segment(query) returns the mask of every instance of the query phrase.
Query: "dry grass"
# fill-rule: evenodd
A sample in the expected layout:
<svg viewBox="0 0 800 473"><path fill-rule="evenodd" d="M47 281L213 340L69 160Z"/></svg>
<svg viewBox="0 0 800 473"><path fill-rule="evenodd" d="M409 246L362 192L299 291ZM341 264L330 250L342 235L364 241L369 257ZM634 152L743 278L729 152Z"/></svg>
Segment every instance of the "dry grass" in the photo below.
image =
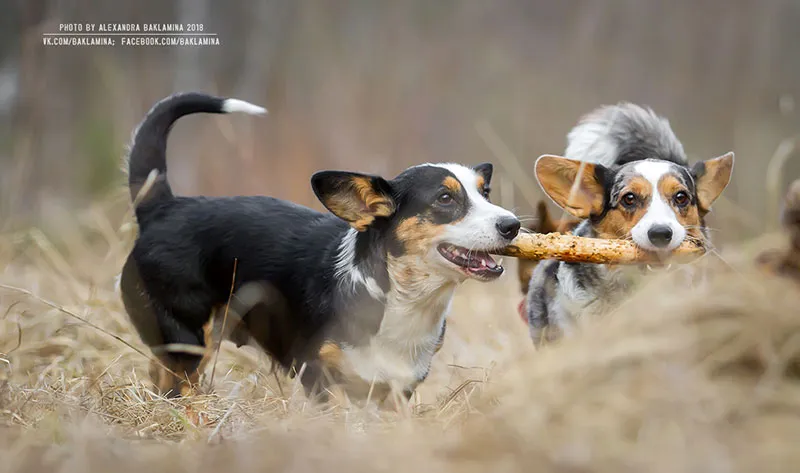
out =
<svg viewBox="0 0 800 473"><path fill-rule="evenodd" d="M796 317L800 294L791 282L754 273L741 250L725 256L731 264L717 265L707 285L688 290L667 277L647 286L617 312L601 321L587 320L578 336L534 352L515 311L519 295L513 275L493 284L467 283L458 293L444 348L436 359L431 375L409 407L396 412L338 402L310 405L295 382L272 375L269 362L257 350L224 344L216 370L214 393L173 402L151 393L146 382L147 353L128 323L113 285L132 236L104 215L119 214L121 200L76 217L79 228L50 239L36 232L0 238L0 283L26 289L50 302L8 288L0 289L0 435L4 456L0 471L143 471L391 471L415 468L421 471L681 471L784 471L800 459L794 440L800 436L800 318Z"/></svg>

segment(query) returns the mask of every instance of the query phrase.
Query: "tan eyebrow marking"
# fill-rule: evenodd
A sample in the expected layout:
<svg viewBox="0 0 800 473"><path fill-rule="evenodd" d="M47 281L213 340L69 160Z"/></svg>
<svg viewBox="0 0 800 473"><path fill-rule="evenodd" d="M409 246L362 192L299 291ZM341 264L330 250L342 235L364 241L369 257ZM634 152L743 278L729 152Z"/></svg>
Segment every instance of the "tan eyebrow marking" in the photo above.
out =
<svg viewBox="0 0 800 473"><path fill-rule="evenodd" d="M443 184L448 189L455 194L459 194L462 188L461 184L455 177L449 176L444 179Z"/></svg>

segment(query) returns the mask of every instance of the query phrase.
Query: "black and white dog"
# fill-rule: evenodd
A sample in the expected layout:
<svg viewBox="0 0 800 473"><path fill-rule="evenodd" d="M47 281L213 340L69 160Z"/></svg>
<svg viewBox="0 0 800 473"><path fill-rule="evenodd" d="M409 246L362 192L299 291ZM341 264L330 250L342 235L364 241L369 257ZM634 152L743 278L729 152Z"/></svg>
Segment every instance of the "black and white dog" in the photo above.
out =
<svg viewBox="0 0 800 473"><path fill-rule="evenodd" d="M332 381L345 387L352 396L372 392L373 399L392 390L409 396L428 373L432 358L441 346L445 330L445 320L455 288L468 277L486 282L498 278L504 270L488 253L506 246L517 234L521 223L512 213L489 202L492 165L426 164L410 167L392 180L354 172L322 171L311 176L312 190L332 215L267 196L215 198L174 196L166 179L166 147L168 133L176 119L191 113L266 113L263 108L235 99L222 99L194 92L171 96L154 105L135 133L129 155L129 184L140 232L119 279L123 302L143 341L154 349L161 363L151 366L151 375L162 392L177 395L191 393L208 354L208 323L212 314L225 308L231 292L239 293L256 283L269 288L269 297L244 312L234 340L251 337L279 366L291 372L302 371L301 380L308 393L322 394ZM178 349L185 345L200 347L200 353Z"/></svg>
<svg viewBox="0 0 800 473"><path fill-rule="evenodd" d="M712 205L729 183L735 156L731 153L690 166L682 146L666 119L655 114L651 109L628 103L621 103L614 106L603 106L584 116L570 132L565 157L546 155L539 157L535 166L536 176L545 193L558 205L573 216L583 220L571 233L585 237L631 240L641 248L666 256L686 240L707 244L709 236L705 227L705 218ZM546 337L552 339L571 331L576 317L602 314L616 305L629 287L628 273L623 268L606 265L566 263L550 260L537 266L532 276L527 296L527 314L531 336L537 344L547 326Z"/></svg>

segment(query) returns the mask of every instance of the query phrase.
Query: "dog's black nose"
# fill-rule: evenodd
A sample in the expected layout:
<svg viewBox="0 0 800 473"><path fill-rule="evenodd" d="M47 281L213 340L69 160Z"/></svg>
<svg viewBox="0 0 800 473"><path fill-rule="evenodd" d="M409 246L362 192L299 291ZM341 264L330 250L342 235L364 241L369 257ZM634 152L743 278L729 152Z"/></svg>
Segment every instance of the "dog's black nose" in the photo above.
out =
<svg viewBox="0 0 800 473"><path fill-rule="evenodd" d="M661 248L667 246L670 242L672 238L673 234L672 230L669 226L665 225L654 225L649 229L647 234L650 241L655 247Z"/></svg>
<svg viewBox="0 0 800 473"><path fill-rule="evenodd" d="M521 226L520 222L517 218L513 217L503 217L497 222L496 227L498 231L502 237L510 240L516 237L519 232Z"/></svg>

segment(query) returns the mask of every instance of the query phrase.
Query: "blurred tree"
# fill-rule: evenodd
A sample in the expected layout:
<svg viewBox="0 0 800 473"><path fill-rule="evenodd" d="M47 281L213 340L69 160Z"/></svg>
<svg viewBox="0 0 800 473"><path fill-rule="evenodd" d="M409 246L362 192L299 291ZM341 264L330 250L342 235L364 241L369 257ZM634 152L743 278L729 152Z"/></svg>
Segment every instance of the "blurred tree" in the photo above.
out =
<svg viewBox="0 0 800 473"><path fill-rule="evenodd" d="M668 116L693 159L707 158L732 149L738 153L734 181L717 210L719 223L742 234L758 232L765 218L765 165L780 141L800 130L800 117L792 104L800 95L800 57L795 51L800 35L800 4L792 0L749 2L674 0L549 1L545 0L369 2L364 0L318 1L270 0L228 3L205 0L141 0L134 2L0 0L0 7L19 16L20 22L0 18L0 40L12 35L18 40L0 42L0 71L16 71L20 87L12 93L14 106L0 119L12 124L12 142L1 160L3 215L41 217L44 201L72 199L67 205L80 205L109 177L104 159L116 165L128 133L154 101L177 90L200 89L264 104L271 112L265 120L242 117L194 117L180 122L170 139L170 177L179 192L220 194L267 193L317 206L307 178L316 169L332 167L393 174L412 164L431 160L496 161L498 172L512 175L474 131L477 120L488 120L528 174L537 155L564 151L566 133L581 115L600 104L628 100L644 103ZM221 47L42 48L39 34L63 21L160 23L195 22L220 35ZM790 161L786 179L800 172L800 162ZM529 213L531 203L518 200L520 213ZM531 174L516 179L517 185L531 185Z"/></svg>

